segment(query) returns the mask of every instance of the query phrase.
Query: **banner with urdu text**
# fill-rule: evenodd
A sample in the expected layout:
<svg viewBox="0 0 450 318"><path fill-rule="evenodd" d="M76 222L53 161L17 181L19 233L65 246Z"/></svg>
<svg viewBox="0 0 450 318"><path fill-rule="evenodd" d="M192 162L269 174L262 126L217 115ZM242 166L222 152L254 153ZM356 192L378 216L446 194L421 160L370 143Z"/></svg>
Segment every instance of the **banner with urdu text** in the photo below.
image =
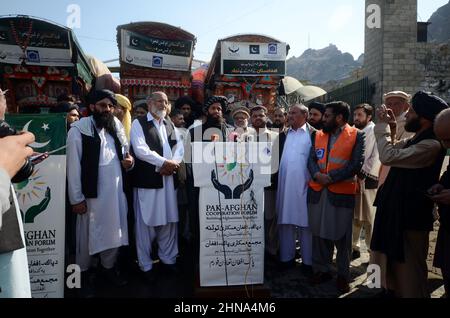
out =
<svg viewBox="0 0 450 318"><path fill-rule="evenodd" d="M255 285L264 283L264 188L270 185L270 166L265 171L261 160L252 160L251 154L262 153L265 149L259 149L258 143L220 143L193 143L193 169L195 186L200 188L199 208L200 228L200 283L202 287L217 286Z"/></svg>
<svg viewBox="0 0 450 318"><path fill-rule="evenodd" d="M7 122L18 131L22 130L32 132L36 138L35 142L30 145L35 151L40 153L49 152L49 158L34 167L34 172L28 180L15 185L18 200L24 222L24 227L29 267L32 296L36 298L64 298L64 271L65 225L66 161L65 149L66 141L66 126L65 115L53 114L51 115L13 115L7 116Z"/></svg>

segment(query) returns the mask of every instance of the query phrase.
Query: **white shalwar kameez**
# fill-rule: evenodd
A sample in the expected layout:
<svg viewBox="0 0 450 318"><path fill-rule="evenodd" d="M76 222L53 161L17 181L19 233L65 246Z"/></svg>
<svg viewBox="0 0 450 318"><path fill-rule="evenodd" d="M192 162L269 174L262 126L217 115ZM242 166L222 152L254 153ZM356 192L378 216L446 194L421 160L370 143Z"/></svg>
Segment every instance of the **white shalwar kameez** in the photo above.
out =
<svg viewBox="0 0 450 318"><path fill-rule="evenodd" d="M312 265L312 235L309 228L307 205L307 198L308 184L311 178L307 166L310 151L312 144L309 130L306 124L297 130L289 129L286 139L280 165L277 196L277 206L280 244L280 260L283 262L288 262L295 259L295 242L298 229L303 263L307 265Z"/></svg>
<svg viewBox="0 0 450 318"><path fill-rule="evenodd" d="M78 215L76 227L76 249L76 260L82 271L88 270L91 265L91 256L99 253L103 267L109 269L113 267L117 257L119 247L128 245L127 213L128 209L126 197L123 191L123 184L121 166L116 150L113 137L103 129L96 128L101 141L98 180L98 196L94 199L85 199L82 191L81 180L82 134L90 135L94 132L89 130L90 122L94 120L90 117L82 119L79 124L75 123L69 132L67 142L67 161L68 167L67 172L68 180L69 198L72 205L78 204L86 200L88 213L82 215ZM115 119L117 129L123 134L123 126Z"/></svg>
<svg viewBox="0 0 450 318"><path fill-rule="evenodd" d="M171 265L175 264L178 252L177 229L179 218L178 214L177 197L176 191L174 187L174 176L163 176L163 189L150 189L134 188L134 206L136 221L136 242L139 265L142 271L146 272L151 270L153 266L153 261L151 257L153 239L157 239L159 248L158 255L160 259L164 264ZM184 149L181 142L178 143L173 155L170 147L165 125L162 121L155 120L149 112L146 119L153 122L159 133L160 138L163 144L163 156L160 156L156 151L151 151L146 142L142 127L139 121L135 120L132 125L131 134L131 143L136 157L139 159L155 166L157 172L161 168L166 160L174 160L178 162L182 161L184 154ZM177 134L177 141L180 141L180 136Z"/></svg>

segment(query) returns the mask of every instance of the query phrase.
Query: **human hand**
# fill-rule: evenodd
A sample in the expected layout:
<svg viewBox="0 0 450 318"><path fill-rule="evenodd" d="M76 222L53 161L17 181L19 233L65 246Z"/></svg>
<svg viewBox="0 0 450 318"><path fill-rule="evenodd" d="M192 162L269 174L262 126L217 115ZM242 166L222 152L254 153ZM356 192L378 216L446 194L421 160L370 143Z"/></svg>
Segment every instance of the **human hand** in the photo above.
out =
<svg viewBox="0 0 450 318"><path fill-rule="evenodd" d="M82 215L87 213L87 206L86 201L84 201L80 203L75 205L72 205L72 212L79 215Z"/></svg>
<svg viewBox="0 0 450 318"><path fill-rule="evenodd" d="M443 185L441 184L437 184L433 186L427 191L430 195L436 195L440 193L445 189Z"/></svg>
<svg viewBox="0 0 450 318"><path fill-rule="evenodd" d="M170 160L166 160L160 170L160 174L164 176L170 176L176 173L180 166L176 161Z"/></svg>
<svg viewBox="0 0 450 318"><path fill-rule="evenodd" d="M432 196L431 195L431 200L438 204L445 205L450 205L450 189L443 189L439 194Z"/></svg>
<svg viewBox="0 0 450 318"><path fill-rule="evenodd" d="M125 170L129 170L133 165L134 163L134 159L128 152L125 156L124 160L121 161L122 166Z"/></svg>
<svg viewBox="0 0 450 318"><path fill-rule="evenodd" d="M377 108L377 115L379 120L388 124L391 126L395 126L396 128L397 124L395 115L392 110L393 109L388 109L384 104Z"/></svg>
<svg viewBox="0 0 450 318"><path fill-rule="evenodd" d="M12 136L8 136L0 139L0 165L8 174L12 179L16 174L22 167L26 161L27 158L33 154L33 150L26 145L33 143L35 139L34 134L27 132L18 135Z"/></svg>
<svg viewBox="0 0 450 318"><path fill-rule="evenodd" d="M332 181L330 177L327 174L317 173L314 177L315 180L320 184L324 186L326 186L332 183Z"/></svg>

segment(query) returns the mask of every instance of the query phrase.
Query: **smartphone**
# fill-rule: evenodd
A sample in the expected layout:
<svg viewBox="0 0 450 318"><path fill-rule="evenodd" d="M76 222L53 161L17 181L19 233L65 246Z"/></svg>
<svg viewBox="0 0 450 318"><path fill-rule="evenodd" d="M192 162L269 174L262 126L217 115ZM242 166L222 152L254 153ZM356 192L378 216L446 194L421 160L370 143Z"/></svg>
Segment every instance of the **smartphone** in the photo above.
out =
<svg viewBox="0 0 450 318"><path fill-rule="evenodd" d="M45 153L41 153L43 154L37 154L39 155L32 156L29 158L32 163L33 163L45 157L46 156L48 155Z"/></svg>

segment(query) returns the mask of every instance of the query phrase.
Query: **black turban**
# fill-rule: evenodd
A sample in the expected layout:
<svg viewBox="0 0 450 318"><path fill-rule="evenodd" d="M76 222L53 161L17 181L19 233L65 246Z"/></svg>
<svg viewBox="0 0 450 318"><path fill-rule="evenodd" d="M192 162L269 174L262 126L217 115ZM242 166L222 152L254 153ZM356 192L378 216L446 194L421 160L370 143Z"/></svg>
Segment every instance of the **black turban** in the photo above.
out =
<svg viewBox="0 0 450 318"><path fill-rule="evenodd" d="M422 117L430 121L434 121L438 114L449 107L445 101L439 97L423 91L418 91L412 99L412 107L417 114Z"/></svg>
<svg viewBox="0 0 450 318"><path fill-rule="evenodd" d="M69 108L70 108L72 104L67 102L59 102L57 106L51 109L50 108L50 113L65 113L69 112Z"/></svg>
<svg viewBox="0 0 450 318"><path fill-rule="evenodd" d="M182 109L180 108L185 105L189 105L193 110L196 105L196 104L194 100L188 96L182 96L175 101L174 108L178 109Z"/></svg>
<svg viewBox="0 0 450 318"><path fill-rule="evenodd" d="M89 93L88 100L90 104L94 104L94 105L101 100L108 98L111 102L113 105L117 105L117 101L115 95L112 91L104 89L102 90L98 90L92 91Z"/></svg>
<svg viewBox="0 0 450 318"><path fill-rule="evenodd" d="M312 102L309 106L309 110L314 109L318 110L322 115L325 113L326 107L325 109L325 104L324 104L317 102Z"/></svg>
<svg viewBox="0 0 450 318"><path fill-rule="evenodd" d="M226 97L222 96L212 96L212 97L208 99L204 106L204 112L206 113L211 105L215 104L216 103L220 103L222 107L222 112L225 113L227 109L228 105L228 101Z"/></svg>

